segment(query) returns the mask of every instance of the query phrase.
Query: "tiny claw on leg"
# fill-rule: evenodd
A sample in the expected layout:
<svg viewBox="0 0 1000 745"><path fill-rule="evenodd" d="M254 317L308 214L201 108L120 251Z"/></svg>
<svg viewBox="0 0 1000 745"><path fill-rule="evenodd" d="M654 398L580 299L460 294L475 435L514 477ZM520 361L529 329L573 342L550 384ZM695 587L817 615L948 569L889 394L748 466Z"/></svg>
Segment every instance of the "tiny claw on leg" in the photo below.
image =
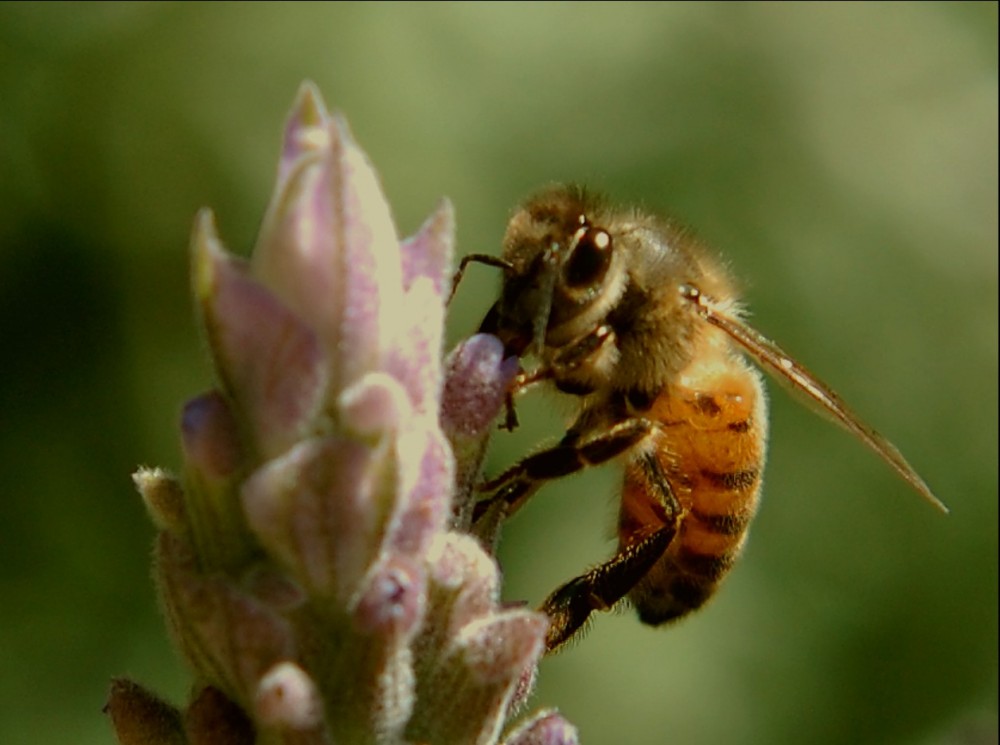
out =
<svg viewBox="0 0 1000 745"><path fill-rule="evenodd" d="M504 422L498 427L512 433L519 425L513 398L513 390L509 390L506 394L505 399L505 408L506 412Z"/></svg>
<svg viewBox="0 0 1000 745"><path fill-rule="evenodd" d="M587 577L577 577L561 586L546 599L540 610L549 617L549 625L546 635L546 652L550 653L557 650L578 633L595 610L606 610L607 606L597 597L589 591Z"/></svg>

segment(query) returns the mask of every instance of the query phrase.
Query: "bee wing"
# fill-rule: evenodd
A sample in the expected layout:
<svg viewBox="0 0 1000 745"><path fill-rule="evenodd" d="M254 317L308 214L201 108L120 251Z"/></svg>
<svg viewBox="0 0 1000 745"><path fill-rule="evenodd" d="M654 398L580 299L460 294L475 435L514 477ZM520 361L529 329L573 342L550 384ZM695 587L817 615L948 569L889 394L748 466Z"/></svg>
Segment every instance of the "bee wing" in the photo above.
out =
<svg viewBox="0 0 1000 745"><path fill-rule="evenodd" d="M765 370L780 380L786 381L866 445L885 461L926 500L946 514L949 510L931 491L924 481L893 444L861 420L834 391L786 353L776 344L765 337L732 313L720 308L694 288L687 287L682 290L685 297L695 303L701 316L709 323L723 331L743 348Z"/></svg>

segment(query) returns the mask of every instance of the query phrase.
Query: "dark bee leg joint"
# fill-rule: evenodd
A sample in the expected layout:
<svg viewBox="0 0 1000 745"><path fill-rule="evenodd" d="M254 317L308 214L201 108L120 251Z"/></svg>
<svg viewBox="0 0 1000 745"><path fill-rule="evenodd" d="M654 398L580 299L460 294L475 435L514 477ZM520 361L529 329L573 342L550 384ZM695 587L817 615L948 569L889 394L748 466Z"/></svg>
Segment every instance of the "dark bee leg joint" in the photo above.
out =
<svg viewBox="0 0 1000 745"><path fill-rule="evenodd" d="M648 436L654 426L651 421L640 418L631 418L614 425L595 436L581 442L566 440L551 448L527 457L496 478L481 484L479 490L495 492L490 498L477 505L476 514L482 514L488 505L496 500L501 499L507 503L506 515L510 515L517 511L540 486L542 482L573 473L592 465L599 465L628 450Z"/></svg>
<svg viewBox="0 0 1000 745"><path fill-rule="evenodd" d="M606 344L615 342L616 338L614 330L608 325L602 324L593 329L578 341L560 351L552 362L553 376L558 379L564 374L580 367L595 356Z"/></svg>
<svg viewBox="0 0 1000 745"><path fill-rule="evenodd" d="M580 442L562 443L525 458L496 478L484 483L480 488L484 491L493 491L518 478L527 478L531 480L547 480L573 473L587 466L600 464L624 452L645 438L655 427L651 421L641 418L630 418L616 424L596 436Z"/></svg>
<svg viewBox="0 0 1000 745"><path fill-rule="evenodd" d="M623 547L609 560L561 586L546 599L540 609L551 619L546 638L546 647L549 652L556 650L576 634L594 611L610 609L637 585L667 550L677 533L681 521L682 509L658 461L651 454L642 458L643 470L650 486L658 492L662 522Z"/></svg>
<svg viewBox="0 0 1000 745"><path fill-rule="evenodd" d="M578 632L594 611L609 609L622 599L648 572L667 549L676 534L678 520L674 520L618 553L611 559L561 586L546 599L540 610L550 618L550 624L546 637L546 650L551 652L559 648Z"/></svg>

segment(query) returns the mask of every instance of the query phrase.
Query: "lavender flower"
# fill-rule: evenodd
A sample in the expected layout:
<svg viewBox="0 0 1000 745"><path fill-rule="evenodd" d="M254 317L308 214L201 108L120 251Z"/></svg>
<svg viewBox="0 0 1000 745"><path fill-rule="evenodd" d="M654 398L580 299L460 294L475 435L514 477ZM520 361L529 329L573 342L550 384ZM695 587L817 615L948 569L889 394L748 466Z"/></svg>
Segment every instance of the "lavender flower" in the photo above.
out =
<svg viewBox="0 0 1000 745"><path fill-rule="evenodd" d="M181 421L184 474L180 480L159 469L141 468L134 479L159 530L155 557L160 596L176 644L196 675L190 701L179 711L128 680L115 680L107 708L120 743L507 743L519 745L576 743L575 730L558 715L547 711L512 726L508 721L530 692L548 621L540 613L498 606L499 574L494 558L469 534L472 494L490 429L514 371L493 337L472 337L441 363L444 304L452 250L453 216L445 201L414 237L400 243L374 171L341 120L329 116L313 86L304 85L286 129L276 189L251 260L246 263L223 250L209 211L198 215L192 240L194 291L220 385L186 404Z"/></svg>

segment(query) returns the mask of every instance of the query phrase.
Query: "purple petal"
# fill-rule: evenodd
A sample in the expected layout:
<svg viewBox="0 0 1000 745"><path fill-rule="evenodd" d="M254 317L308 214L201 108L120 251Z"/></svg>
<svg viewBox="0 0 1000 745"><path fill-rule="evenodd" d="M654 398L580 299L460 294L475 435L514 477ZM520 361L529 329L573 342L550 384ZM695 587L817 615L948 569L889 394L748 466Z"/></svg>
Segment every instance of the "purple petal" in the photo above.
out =
<svg viewBox="0 0 1000 745"><path fill-rule="evenodd" d="M504 745L578 745L579 741L577 729L563 717L555 711L542 711L520 726L505 740Z"/></svg>
<svg viewBox="0 0 1000 745"><path fill-rule="evenodd" d="M468 528L472 522L475 490L475 486L479 479L494 421L503 409L509 387L519 368L518 361L512 357L504 359L502 342L492 335L477 334L457 346L445 362L445 381L441 397L441 426L449 441L455 457L455 476L454 497L458 528ZM489 545L495 543L497 522L489 521L480 525L484 542Z"/></svg>
<svg viewBox="0 0 1000 745"><path fill-rule="evenodd" d="M434 622L443 634L454 635L474 621L487 616L495 610L499 589L500 577L496 561L470 536L456 532L447 534L433 543L429 549L430 577L440 599L440 606L432 609L436 617Z"/></svg>
<svg viewBox="0 0 1000 745"><path fill-rule="evenodd" d="M401 424L412 416L412 407L405 392L397 379L385 373L370 373L342 391L338 401L342 424L350 432L362 438L376 438L386 433L397 430Z"/></svg>
<svg viewBox="0 0 1000 745"><path fill-rule="evenodd" d="M235 400L260 456L270 457L282 452L309 431L323 403L326 387L326 365L316 334L266 288L250 276L242 263L225 253L217 239L210 213L204 212L199 217L193 241L196 293L202 307L204 324L215 360L216 369L227 391Z"/></svg>
<svg viewBox="0 0 1000 745"><path fill-rule="evenodd" d="M362 633L405 638L412 636L423 617L426 597L426 579L423 569L411 558L398 555L391 555L376 566L366 579L354 612L355 624Z"/></svg>
<svg viewBox="0 0 1000 745"><path fill-rule="evenodd" d="M282 456L269 462L251 475L243 485L242 496L248 524L269 552L283 564L307 591L320 597L334 597L344 602L355 593L358 584L381 550L388 522L395 506L390 452L386 449L376 450L350 439L331 437L301 443Z"/></svg>
<svg viewBox="0 0 1000 745"><path fill-rule="evenodd" d="M536 663L544 648L544 635L548 620L543 615L527 611L507 611L493 614L469 623L452 639L441 663L425 675L418 690L418 701L422 704L415 712L407 731L411 739L431 739L431 732L441 742L463 742L494 743L498 737L513 694L525 670Z"/></svg>
<svg viewBox="0 0 1000 745"><path fill-rule="evenodd" d="M445 382L442 396L441 413L442 427L450 437L475 438L487 433L504 406L506 393L518 369L517 360L512 357L504 358L502 342L494 336L486 334L477 334L458 345L448 357L445 367Z"/></svg>
<svg viewBox="0 0 1000 745"><path fill-rule="evenodd" d="M314 155L303 157L274 195L252 259L255 274L318 332L329 355L332 389L334 394L367 372L379 369L385 351L402 322L402 274L398 242L389 209L374 171L363 152L355 145L345 123L337 119L327 121L325 146Z"/></svg>
<svg viewBox="0 0 1000 745"><path fill-rule="evenodd" d="M403 241L401 247L403 279L404 288L408 290L417 278L424 277L431 279L437 295L443 299L450 290L450 277L454 243L454 210L449 200L444 199L435 211L424 223L415 235Z"/></svg>
<svg viewBox="0 0 1000 745"><path fill-rule="evenodd" d="M401 332L387 354L385 369L403 384L417 413L422 414L438 411L442 379L441 357L442 353L444 312L443 300L435 291L430 280L419 277L404 298L405 312Z"/></svg>
<svg viewBox="0 0 1000 745"><path fill-rule="evenodd" d="M224 398L219 392L213 391L194 398L185 404L181 418L182 443L188 468L196 470L203 481L214 482L231 479L241 466L242 452L238 427Z"/></svg>
<svg viewBox="0 0 1000 745"><path fill-rule="evenodd" d="M326 146L327 134L325 130L329 115L318 89L312 82L307 81L301 85L286 124L278 172L278 184L284 184L291 172L303 158L315 153Z"/></svg>
<svg viewBox="0 0 1000 745"><path fill-rule="evenodd" d="M509 679L513 682L528 666L538 661L544 649L544 638L548 625L548 619L542 614L530 611L515 610L502 612L487 618L472 622L461 630L457 643L463 654L465 662L482 682L493 682Z"/></svg>
<svg viewBox="0 0 1000 745"><path fill-rule="evenodd" d="M403 497L401 501L401 512L392 536L392 546L397 551L415 556L423 555L434 537L444 529L450 509L451 493L454 476L454 461L449 445L434 422L428 418L424 420L423 425L401 433L397 442ZM414 462L417 466L414 480L404 479Z"/></svg>
<svg viewBox="0 0 1000 745"><path fill-rule="evenodd" d="M211 671L213 682L245 706L251 701L260 676L275 663L293 656L294 644L291 627L281 616L239 589L220 573L206 575L201 573L198 560L185 542L161 532L156 546L160 584L169 615L182 649L194 667L201 671Z"/></svg>

